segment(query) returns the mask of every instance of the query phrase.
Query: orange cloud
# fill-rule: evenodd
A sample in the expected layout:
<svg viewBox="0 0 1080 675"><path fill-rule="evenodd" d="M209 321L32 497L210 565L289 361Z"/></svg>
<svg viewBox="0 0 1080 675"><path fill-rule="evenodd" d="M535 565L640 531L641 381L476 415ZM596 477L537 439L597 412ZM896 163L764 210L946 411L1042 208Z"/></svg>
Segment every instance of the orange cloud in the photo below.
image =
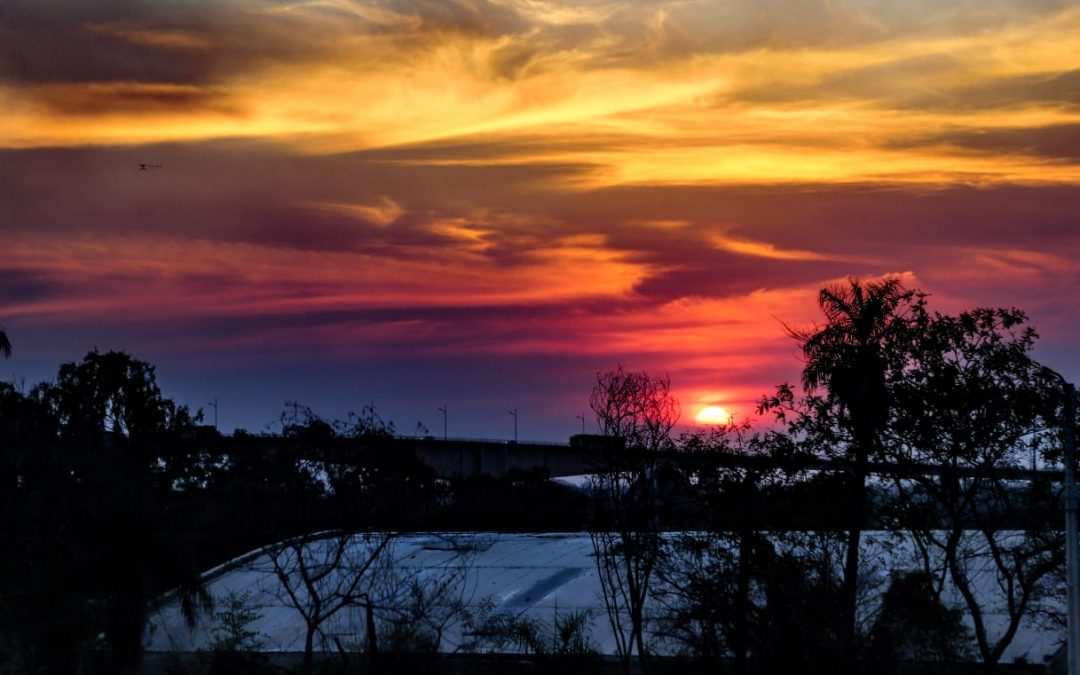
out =
<svg viewBox="0 0 1080 675"><path fill-rule="evenodd" d="M762 391L797 374L801 362L779 321L807 325L815 319L814 294L829 279L911 270L905 279L937 293L943 308L1012 303L1030 307L1074 335L1060 299L1077 297L1075 213L1080 206L1080 40L1080 8L1049 3L910 0L902 3L784 0L743 3L472 0L465 2L315 0L285 3L236 0L190 5L10 1L0 28L0 197L5 254L0 263L0 321L41 330L108 325L183 349L236 356L308 346L333 360L431 357L572 360L586 371L620 363L670 374L687 408L712 402L744 416ZM138 171L145 161L164 166L160 171Z"/></svg>

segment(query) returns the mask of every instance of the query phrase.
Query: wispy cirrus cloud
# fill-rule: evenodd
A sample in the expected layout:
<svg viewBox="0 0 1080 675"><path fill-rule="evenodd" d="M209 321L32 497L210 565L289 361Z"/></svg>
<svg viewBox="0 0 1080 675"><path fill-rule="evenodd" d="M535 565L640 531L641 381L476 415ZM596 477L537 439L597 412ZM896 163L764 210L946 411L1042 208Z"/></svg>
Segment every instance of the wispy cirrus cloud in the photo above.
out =
<svg viewBox="0 0 1080 675"><path fill-rule="evenodd" d="M597 369L618 363L670 372L686 403L725 403L746 414L758 393L798 372L799 361L779 322L812 322L815 290L832 279L900 274L949 310L979 304L1018 304L1065 336L1076 328L1060 299L1080 297L1070 260L1080 253L1074 218L1080 210L1080 165L1077 152L1080 7L1076 2L902 2L771 0L753 3L518 0L366 0L43 3L13 0L0 9L0 199L0 317L18 344L48 345L47 335L104 336L185 363L211 359L248 364L252 379L266 365L325 359L329 372L401 369L397 390L441 367L463 381L450 362L531 379L552 407ZM529 376L524 363L544 364Z"/></svg>
<svg viewBox="0 0 1080 675"><path fill-rule="evenodd" d="M293 139L294 147L316 152L423 144L454 138L509 140L519 151L473 157L480 162L587 164L594 169L572 186L592 188L612 183L822 181L1072 182L1076 170L1025 159L897 144L912 134L959 127L1053 127L1077 122L1067 87L1080 59L1072 36L1080 26L1080 11L1068 5L904 3L903 8L858 2L722 4L690 2L594 3L577 6L538 2L334 2L278 3L239 0L168 11L156 4L104 3L62 11L32 3L16 2L3 23L11 38L0 63L13 95L6 126L7 144L125 142L247 135ZM533 139L531 151L518 145L522 132Z"/></svg>

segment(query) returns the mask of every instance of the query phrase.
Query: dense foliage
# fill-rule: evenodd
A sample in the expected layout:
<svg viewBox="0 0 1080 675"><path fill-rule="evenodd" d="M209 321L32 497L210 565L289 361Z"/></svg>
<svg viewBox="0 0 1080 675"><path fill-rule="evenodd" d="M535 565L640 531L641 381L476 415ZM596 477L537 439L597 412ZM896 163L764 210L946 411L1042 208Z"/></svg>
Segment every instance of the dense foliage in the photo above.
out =
<svg viewBox="0 0 1080 675"><path fill-rule="evenodd" d="M0 535L6 543L0 550L0 667L20 672L129 672L138 664L145 619L155 597L178 588L192 620L205 620L213 610L198 584L198 573L249 550L314 531L404 530L470 526L476 528L550 527L554 518L570 528L583 522L584 498L535 474L512 475L503 479L441 480L404 444L395 442L394 430L369 409L344 421L326 422L302 406L291 407L271 434L222 436L200 422L202 417L162 396L152 366L123 353L94 351L81 361L61 365L56 379L24 391L0 382ZM525 508L539 499L551 509Z"/></svg>

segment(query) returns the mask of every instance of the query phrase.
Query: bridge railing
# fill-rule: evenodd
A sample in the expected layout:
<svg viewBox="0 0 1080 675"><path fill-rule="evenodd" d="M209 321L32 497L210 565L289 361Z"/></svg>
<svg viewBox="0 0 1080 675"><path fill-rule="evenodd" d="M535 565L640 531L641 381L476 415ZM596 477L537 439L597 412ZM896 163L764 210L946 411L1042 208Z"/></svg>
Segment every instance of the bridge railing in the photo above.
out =
<svg viewBox="0 0 1080 675"><path fill-rule="evenodd" d="M399 435L395 437L399 440L414 441L452 442L467 443L479 443L505 445L540 446L570 448L569 443L549 441L520 440L516 441L509 439L498 439L471 437L460 437L450 436L445 438L431 435L425 436L419 436Z"/></svg>

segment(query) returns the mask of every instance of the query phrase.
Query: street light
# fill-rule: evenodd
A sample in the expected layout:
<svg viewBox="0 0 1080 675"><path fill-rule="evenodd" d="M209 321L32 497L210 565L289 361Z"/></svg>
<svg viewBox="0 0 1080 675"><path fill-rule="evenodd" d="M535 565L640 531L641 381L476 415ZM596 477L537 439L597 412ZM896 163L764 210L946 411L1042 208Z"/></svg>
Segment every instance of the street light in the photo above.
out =
<svg viewBox="0 0 1080 675"><path fill-rule="evenodd" d="M577 415L576 418L577 419L581 420L582 426L582 432L583 436L586 432L585 426L586 422L584 413L580 414L582 415Z"/></svg>
<svg viewBox="0 0 1080 675"><path fill-rule="evenodd" d="M518 440L518 411L516 407L508 412L514 419L514 443L516 444Z"/></svg>
<svg viewBox="0 0 1080 675"><path fill-rule="evenodd" d="M1078 550L1078 496L1076 491L1075 425L1076 390L1073 384L1065 382L1065 408L1063 418L1063 440L1065 485L1066 541L1067 584L1067 671L1069 675L1080 675L1080 550Z"/></svg>
<svg viewBox="0 0 1080 675"><path fill-rule="evenodd" d="M447 429L447 408L445 404L443 406L436 409L443 413L444 423L444 441L448 440Z"/></svg>

